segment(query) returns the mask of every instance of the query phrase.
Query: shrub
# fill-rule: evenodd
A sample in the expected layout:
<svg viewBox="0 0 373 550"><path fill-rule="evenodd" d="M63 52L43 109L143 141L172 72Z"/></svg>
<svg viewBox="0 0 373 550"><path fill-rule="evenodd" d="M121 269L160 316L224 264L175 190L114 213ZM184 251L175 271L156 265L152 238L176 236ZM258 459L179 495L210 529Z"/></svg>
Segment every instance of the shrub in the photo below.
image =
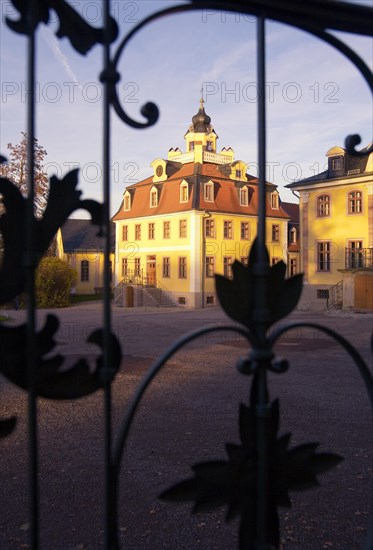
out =
<svg viewBox="0 0 373 550"><path fill-rule="evenodd" d="M69 305L69 300L71 288L76 283L77 274L75 270L58 258L49 256L42 259L38 267L35 280L36 290L37 306L41 308L56 307L65 307Z"/></svg>

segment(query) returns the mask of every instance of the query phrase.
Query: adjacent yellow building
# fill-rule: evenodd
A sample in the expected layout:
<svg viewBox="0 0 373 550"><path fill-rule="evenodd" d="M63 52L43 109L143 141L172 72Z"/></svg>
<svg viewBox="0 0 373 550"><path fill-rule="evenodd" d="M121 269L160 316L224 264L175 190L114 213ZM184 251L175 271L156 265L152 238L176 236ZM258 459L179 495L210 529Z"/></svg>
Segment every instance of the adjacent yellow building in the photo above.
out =
<svg viewBox="0 0 373 550"><path fill-rule="evenodd" d="M231 266L235 259L246 262L249 250L256 235L258 203L258 179L247 173L248 165L242 161L234 159L234 151L229 147L217 152L217 135L201 100L199 109L185 135L186 151L182 152L179 148L169 150L167 159L157 158L151 164L153 172L150 177L125 189L122 203L113 218L116 227L115 292L116 304L128 306L142 304L157 291L159 296L168 297L173 303L192 308L205 307L216 303L214 273L231 276ZM272 262L287 260L288 230L289 216L282 206L277 187L267 182L267 243Z"/></svg>
<svg viewBox="0 0 373 550"><path fill-rule="evenodd" d="M68 219L58 231L57 236L57 242L56 255L77 271L77 283L72 292L79 294L97 294L102 293L104 284L104 241L102 237L97 236L98 231L98 227L92 224L90 219ZM114 225L112 228L113 250L114 250ZM111 255L111 267L113 264L114 258L114 254Z"/></svg>
<svg viewBox="0 0 373 550"><path fill-rule="evenodd" d="M287 186L300 193L300 234L301 268L305 277L305 286L302 297L303 304L313 309L325 308L325 304L341 306L345 309L353 309L373 310L373 153L368 153L369 145L360 156L350 155L342 147L333 147L327 152L328 164L327 170L310 178L293 183Z"/></svg>

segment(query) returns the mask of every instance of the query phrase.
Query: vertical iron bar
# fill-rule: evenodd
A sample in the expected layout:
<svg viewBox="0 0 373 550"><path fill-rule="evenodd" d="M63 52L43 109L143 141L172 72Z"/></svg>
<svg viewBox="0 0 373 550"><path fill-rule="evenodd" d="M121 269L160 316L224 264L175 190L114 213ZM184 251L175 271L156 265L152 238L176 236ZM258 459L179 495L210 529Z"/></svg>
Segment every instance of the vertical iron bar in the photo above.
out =
<svg viewBox="0 0 373 550"><path fill-rule="evenodd" d="M261 15L257 20L257 57L258 99L258 149L259 183L258 225L257 230L258 248L257 263L254 269L257 287L255 308L254 313L258 336L261 346L265 347L265 337L268 318L267 299L267 286L269 270L266 249L266 135L265 54L265 18ZM257 487L257 540L258 548L265 548L267 541L268 513L268 412L267 385L267 359L258 360L258 367L256 375L257 389L257 401L256 406L257 428L258 474Z"/></svg>
<svg viewBox="0 0 373 550"><path fill-rule="evenodd" d="M259 247L259 263L265 263L264 248L266 241L266 191L265 184L266 152L266 116L265 93L265 23L264 19L261 15L257 20L257 68L258 88L259 92L258 97L258 155L259 177L259 194L258 217L258 230L257 234Z"/></svg>
<svg viewBox="0 0 373 550"><path fill-rule="evenodd" d="M28 3L27 17L28 27L27 81L28 89L27 114L27 184L28 194L26 210L26 246L24 262L26 281L27 303L27 358L28 388L28 434L29 456L29 496L30 518L30 546L35 550L39 548L39 518L38 485L37 476L38 472L37 421L37 362L35 309L36 305L35 292L35 271L37 263L36 236L34 218L34 199L35 195L34 182L35 163L34 158L35 116L35 64L36 54L35 31L36 4L34 0Z"/></svg>
<svg viewBox="0 0 373 550"><path fill-rule="evenodd" d="M110 0L104 0L104 22L103 69L106 77L103 81L103 198L104 202L103 209L105 241L104 246L104 299L103 314L104 332L103 336L104 350L103 362L104 390L104 458L105 480L104 521L104 540L105 549L113 548L113 539L111 513L112 494L111 485L111 447L112 443L111 422L111 352L110 348L111 314L110 263L111 241L110 214L110 102L107 77L110 59Z"/></svg>

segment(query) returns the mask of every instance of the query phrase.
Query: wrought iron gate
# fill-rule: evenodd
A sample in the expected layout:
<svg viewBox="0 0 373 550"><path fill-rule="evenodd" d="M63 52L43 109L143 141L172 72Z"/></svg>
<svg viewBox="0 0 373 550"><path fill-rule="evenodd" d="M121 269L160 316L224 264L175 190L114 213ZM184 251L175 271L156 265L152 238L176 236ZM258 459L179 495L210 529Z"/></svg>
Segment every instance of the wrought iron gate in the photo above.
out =
<svg viewBox="0 0 373 550"><path fill-rule="evenodd" d="M340 30L369 36L372 28L372 10L365 7L331 1L308 0L301 3L292 1L196 0L159 11L137 24L112 54L111 46L119 30L110 13L110 0L103 0L104 20L102 29L94 29L64 0L31 0L24 2L12 0L20 19L6 21L14 32L26 35L28 43L27 78L28 95L27 100L28 164L29 183L27 200L5 177L0 179L0 190L6 210L0 219L0 229L5 243L0 275L0 295L2 303L10 301L23 292L27 293L27 324L16 328L0 327L1 373L28 393L30 528L30 544L33 549L39 548L38 425L38 396L53 399L77 399L103 388L105 407L105 512L104 525L106 550L119 548L117 517L118 479L127 436L140 401L151 381L178 349L204 334L219 331L230 331L240 334L247 340L250 350L246 359L238 365L239 372L252 378L250 404L240 408L239 419L241 446L228 447L228 461L208 462L194 466L195 477L164 491L160 498L168 500L193 499L197 510L227 504L229 517L240 516L240 548L266 549L279 546L278 506L287 503L289 490L317 484L317 475L338 464L340 456L316 452L316 444L306 444L289 449L289 434L277 439L279 401L270 401L267 383L268 372L281 373L288 369L288 362L276 360L272 348L280 336L294 326L314 327L339 343L353 359L365 385L373 408L373 379L368 367L359 353L348 341L331 329L316 324L306 323L268 330L272 325L295 309L302 287L301 274L285 280L285 265L281 262L270 268L266 246L265 174L266 156L266 109L265 86L266 19L273 19L306 31L335 47L354 63L372 90L373 82L371 71L359 56L329 31ZM148 122L142 123L130 118L121 105L117 91L117 84L120 78L117 67L124 49L137 32L155 20L171 14L203 9L224 10L257 16L257 79L260 92L258 103L259 193L258 237L251 251L247 268L238 262L233 265L233 281L216 275L216 287L221 306L237 324L198 330L180 339L155 362L138 387L113 446L111 386L121 363L121 347L111 328L110 257L110 136L112 107L123 122L135 128L146 128L158 120L157 106L149 102L140 110ZM58 38L67 37L77 52L84 55L96 43L102 44L103 62L100 78L103 85L103 204L81 198L77 187L77 170L71 171L61 179L51 177L48 203L42 219L34 219L34 172L36 33L40 23L48 23L52 8L59 17ZM43 329L37 330L35 312L35 270L51 239L70 214L78 208L86 209L97 227L105 236L105 276L102 330L95 330L88 339L103 349L93 373L83 358L67 371L63 367L63 357L52 354L59 322L58 317L50 314ZM1 419L0 433L3 438L17 430L16 417ZM360 141L357 135L346 138L346 146L351 154L360 154L354 148ZM371 520L364 549L373 550L373 524Z"/></svg>

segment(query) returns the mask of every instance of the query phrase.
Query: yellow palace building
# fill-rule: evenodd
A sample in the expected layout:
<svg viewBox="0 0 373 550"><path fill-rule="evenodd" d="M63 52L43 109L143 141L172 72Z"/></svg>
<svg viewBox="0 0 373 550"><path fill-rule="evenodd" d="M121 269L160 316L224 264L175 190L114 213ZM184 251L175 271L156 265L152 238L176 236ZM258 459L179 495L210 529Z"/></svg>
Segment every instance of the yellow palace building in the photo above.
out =
<svg viewBox="0 0 373 550"><path fill-rule="evenodd" d="M301 269L304 273L305 285L302 297L302 303L311 309L323 309L326 305L358 310L373 310L373 153L369 153L369 146L361 151L359 156L349 154L344 148L334 146L326 153L328 165L326 170L310 178L295 182L286 186L300 192L300 235Z"/></svg>
<svg viewBox="0 0 373 550"><path fill-rule="evenodd" d="M248 166L245 162L234 159L234 152L230 146L217 152L217 135L201 100L199 109L185 135L185 153L178 148L169 150L166 158L157 158L151 164L153 171L151 176L125 189L122 203L113 218L116 227L115 298L117 304L127 306L144 304L156 295L166 297L172 303L192 308L205 307L216 303L214 272L230 276L232 263L236 259L246 263L249 250L256 235L258 200L258 179L247 173ZM272 262L287 260L288 226L289 216L281 204L276 185L267 183L267 242Z"/></svg>

